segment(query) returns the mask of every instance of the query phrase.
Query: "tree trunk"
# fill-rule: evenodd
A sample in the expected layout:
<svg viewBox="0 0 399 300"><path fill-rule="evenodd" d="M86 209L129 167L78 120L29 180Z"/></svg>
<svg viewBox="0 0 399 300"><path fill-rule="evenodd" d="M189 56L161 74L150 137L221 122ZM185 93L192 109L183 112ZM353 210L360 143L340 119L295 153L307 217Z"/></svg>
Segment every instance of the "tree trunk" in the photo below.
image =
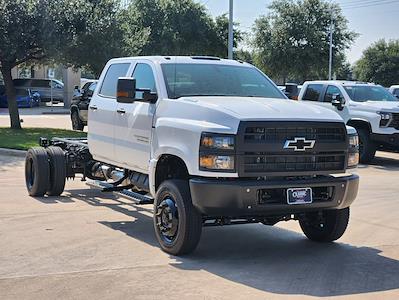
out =
<svg viewBox="0 0 399 300"><path fill-rule="evenodd" d="M11 67L8 63L1 62L1 70L3 77L4 82L6 91L8 106L9 113L10 117L11 128L14 129L21 129L21 126L19 114L16 98L16 93L13 82L11 72Z"/></svg>

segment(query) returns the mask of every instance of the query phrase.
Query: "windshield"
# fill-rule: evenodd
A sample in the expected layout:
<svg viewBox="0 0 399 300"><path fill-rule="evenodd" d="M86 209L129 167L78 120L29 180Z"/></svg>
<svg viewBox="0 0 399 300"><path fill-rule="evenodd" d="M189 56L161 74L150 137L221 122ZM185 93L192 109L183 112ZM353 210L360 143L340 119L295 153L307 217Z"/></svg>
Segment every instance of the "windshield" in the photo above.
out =
<svg viewBox="0 0 399 300"><path fill-rule="evenodd" d="M162 68L169 98L174 99L186 96L232 96L255 97L280 98L285 100L284 96L273 83L254 68L215 64L162 64Z"/></svg>
<svg viewBox="0 0 399 300"><path fill-rule="evenodd" d="M344 87L350 98L354 101L360 102L371 101L398 101L398 99L390 93L384 88L380 86L370 86L360 85L358 86L346 86Z"/></svg>

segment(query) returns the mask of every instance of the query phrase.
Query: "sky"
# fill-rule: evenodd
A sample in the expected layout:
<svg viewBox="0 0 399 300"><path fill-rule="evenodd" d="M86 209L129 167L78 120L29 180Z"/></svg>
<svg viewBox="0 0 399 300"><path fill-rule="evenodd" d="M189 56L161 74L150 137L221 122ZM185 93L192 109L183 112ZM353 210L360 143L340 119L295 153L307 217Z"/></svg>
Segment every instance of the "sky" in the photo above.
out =
<svg viewBox="0 0 399 300"><path fill-rule="evenodd" d="M343 9L343 13L349 21L348 27L352 30L360 34L347 54L349 62L353 63L361 57L363 50L373 43L383 38L387 40L394 39L399 39L399 0L336 0L335 2L341 4ZM256 18L261 15L266 15L268 11L267 7L271 0L234 0L234 20L240 23L240 29L244 31L251 32L251 28ZM228 12L228 6L229 0L196 0L205 5L210 13L214 16L220 15Z"/></svg>

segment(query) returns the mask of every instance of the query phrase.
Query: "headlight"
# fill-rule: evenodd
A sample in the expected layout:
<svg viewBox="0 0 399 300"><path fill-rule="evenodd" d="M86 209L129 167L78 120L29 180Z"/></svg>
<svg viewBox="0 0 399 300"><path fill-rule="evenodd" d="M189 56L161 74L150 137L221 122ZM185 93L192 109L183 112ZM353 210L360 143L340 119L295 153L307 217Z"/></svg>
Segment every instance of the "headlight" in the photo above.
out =
<svg viewBox="0 0 399 300"><path fill-rule="evenodd" d="M357 133L356 135L350 135L349 138L349 147L348 151L349 153L348 158L348 162L347 167L350 168L356 168L359 162L359 141Z"/></svg>
<svg viewBox="0 0 399 300"><path fill-rule="evenodd" d="M234 150L234 140L235 140L233 135L217 135L209 133L203 133L201 137L201 145L200 143L201 148L213 149L230 150Z"/></svg>
<svg viewBox="0 0 399 300"><path fill-rule="evenodd" d="M207 171L217 170L222 171L224 170L229 171L233 171L234 169L234 156L230 155L200 155L200 169Z"/></svg>
<svg viewBox="0 0 399 300"><path fill-rule="evenodd" d="M200 170L206 171L233 172L235 171L235 135L224 134L210 133L203 133L201 137L199 153L199 166Z"/></svg>
<svg viewBox="0 0 399 300"><path fill-rule="evenodd" d="M349 146L354 148L358 148L359 146L359 140L358 135L353 135L349 136Z"/></svg>
<svg viewBox="0 0 399 300"><path fill-rule="evenodd" d="M381 117L380 123L380 127L387 127L391 121L392 117L392 113L386 112L377 112Z"/></svg>

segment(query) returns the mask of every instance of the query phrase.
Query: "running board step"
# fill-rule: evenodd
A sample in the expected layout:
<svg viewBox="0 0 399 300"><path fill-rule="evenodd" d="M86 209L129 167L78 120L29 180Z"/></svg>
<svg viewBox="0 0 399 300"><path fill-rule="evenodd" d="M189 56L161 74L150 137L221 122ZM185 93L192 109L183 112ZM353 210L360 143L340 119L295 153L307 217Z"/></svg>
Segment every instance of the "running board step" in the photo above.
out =
<svg viewBox="0 0 399 300"><path fill-rule="evenodd" d="M137 205L153 204L154 200L154 199L148 196L144 195L125 189L124 190L118 191L114 191L113 193L120 196L130 200L134 202ZM97 181L88 181L86 184L91 188L101 189L101 190L105 192L110 192L106 190L111 188L114 187L112 184L105 182L99 181L95 180Z"/></svg>
<svg viewBox="0 0 399 300"><path fill-rule="evenodd" d="M145 195L142 195L138 193L128 190L121 190L123 191L116 192L116 194L133 201L138 205L152 204L154 203L154 199Z"/></svg>

